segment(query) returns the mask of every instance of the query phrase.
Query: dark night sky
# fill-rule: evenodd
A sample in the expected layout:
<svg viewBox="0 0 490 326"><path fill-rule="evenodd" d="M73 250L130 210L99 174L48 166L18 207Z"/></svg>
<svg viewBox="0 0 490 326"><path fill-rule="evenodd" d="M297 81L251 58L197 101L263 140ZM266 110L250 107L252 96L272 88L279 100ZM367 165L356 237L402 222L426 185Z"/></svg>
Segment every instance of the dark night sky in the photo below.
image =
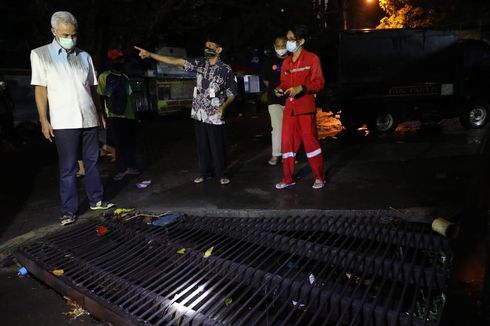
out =
<svg viewBox="0 0 490 326"><path fill-rule="evenodd" d="M79 46L90 52L96 61L101 61L108 48L118 46L130 52L133 45L138 44L151 49L164 44L186 47L190 55L201 55L203 42L206 33L210 32L224 35L227 54L234 57L246 56L250 49L257 48L261 50L270 46L273 37L286 31L286 27L298 23L307 23L314 34L322 35L321 24L313 10L313 0L252 0L248 1L216 0L88 0L82 1L64 0L2 0L2 9L0 13L0 67L7 68L29 67L29 50L51 41L49 18L55 10L69 10L79 19ZM371 28L376 26L383 14L376 3L367 3L367 0L349 0L349 15L352 28ZM429 3L442 2L447 5L454 3L456 10L456 17L451 23L474 21L482 15L488 19L489 11L481 7L489 8L490 0L434 0ZM330 0L331 10L328 16L331 28L339 27L334 18L339 14L334 5L336 0ZM411 0L417 2L429 2L420 0Z"/></svg>
<svg viewBox="0 0 490 326"><path fill-rule="evenodd" d="M90 52L97 62L110 47L120 47L129 52L135 43L153 50L156 46L167 45L186 47L191 55L201 55L204 40L206 33L222 34L228 54L235 56L245 55L248 49L269 47L275 34L285 34L286 26L298 23L310 23L312 19L312 1L306 0L295 1L283 0L270 1L258 0L245 1L177 0L86 0L82 1L64 0L2 0L2 6L7 9L0 12L0 30L4 31L0 38L0 53L5 59L0 61L0 67L29 67L29 50L52 41L49 18L55 10L68 10L77 17L79 24L79 46Z"/></svg>

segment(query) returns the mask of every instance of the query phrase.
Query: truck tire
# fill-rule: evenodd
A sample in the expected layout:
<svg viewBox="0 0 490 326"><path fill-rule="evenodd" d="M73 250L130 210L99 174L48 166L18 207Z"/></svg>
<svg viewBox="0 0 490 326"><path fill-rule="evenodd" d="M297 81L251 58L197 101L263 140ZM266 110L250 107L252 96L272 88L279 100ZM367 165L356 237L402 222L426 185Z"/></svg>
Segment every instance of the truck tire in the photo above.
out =
<svg viewBox="0 0 490 326"><path fill-rule="evenodd" d="M378 134L388 134L393 132L396 128L398 123L398 119L394 113L387 111L383 111L378 113L370 119L369 118L368 128L371 133Z"/></svg>
<svg viewBox="0 0 490 326"><path fill-rule="evenodd" d="M471 128L475 129L482 128L487 124L488 120L488 105L483 103L472 103L469 107L460 117L460 121L464 128Z"/></svg>

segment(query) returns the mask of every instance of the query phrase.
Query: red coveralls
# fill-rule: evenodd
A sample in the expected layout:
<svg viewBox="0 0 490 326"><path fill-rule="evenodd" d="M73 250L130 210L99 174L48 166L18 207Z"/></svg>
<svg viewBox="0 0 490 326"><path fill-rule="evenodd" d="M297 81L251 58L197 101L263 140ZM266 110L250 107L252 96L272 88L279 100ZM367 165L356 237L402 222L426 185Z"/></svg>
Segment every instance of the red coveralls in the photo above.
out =
<svg viewBox="0 0 490 326"><path fill-rule="evenodd" d="M317 139L316 122L315 116L316 112L315 98L313 94L321 90L324 85L324 81L320 61L317 55L302 48L300 55L294 63L291 56L285 59L283 63L281 75L281 82L278 88L285 90L295 86L302 85L307 90L304 95L300 94L295 98L286 98L285 109L283 118L282 139L283 182L289 184L293 182L295 162L295 156L302 142L313 173L316 179L323 180L324 176L323 158L321 148Z"/></svg>

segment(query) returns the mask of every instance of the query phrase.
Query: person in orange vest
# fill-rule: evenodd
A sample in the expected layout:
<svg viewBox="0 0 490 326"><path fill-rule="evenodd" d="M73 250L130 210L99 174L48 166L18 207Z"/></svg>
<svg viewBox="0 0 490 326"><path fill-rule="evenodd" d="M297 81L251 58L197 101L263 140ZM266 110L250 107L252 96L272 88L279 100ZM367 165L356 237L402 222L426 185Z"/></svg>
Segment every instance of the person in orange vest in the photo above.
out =
<svg viewBox="0 0 490 326"><path fill-rule="evenodd" d="M324 177L324 164L321 147L317 139L315 93L319 92L324 86L324 80L319 57L303 48L308 37L308 30L306 26L300 25L288 30L286 48L292 54L283 62L279 86L275 90L276 97L286 96L282 133L282 146L283 179L275 185L277 189L284 189L295 185L294 175L295 157L302 142L308 159L315 178L312 188L317 189L323 188L325 184Z"/></svg>

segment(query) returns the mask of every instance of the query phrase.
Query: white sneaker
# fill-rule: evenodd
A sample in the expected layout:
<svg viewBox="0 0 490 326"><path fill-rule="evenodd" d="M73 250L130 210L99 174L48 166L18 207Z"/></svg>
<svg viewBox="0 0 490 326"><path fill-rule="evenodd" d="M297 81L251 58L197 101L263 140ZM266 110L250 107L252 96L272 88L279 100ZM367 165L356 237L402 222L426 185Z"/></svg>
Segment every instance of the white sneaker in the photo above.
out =
<svg viewBox="0 0 490 326"><path fill-rule="evenodd" d="M312 186L313 189L320 189L324 187L326 183L324 180L322 180L316 179L313 185Z"/></svg>
<svg viewBox="0 0 490 326"><path fill-rule="evenodd" d="M282 182L278 183L275 185L276 189L283 189L294 186L295 184L295 182L289 183L285 183L281 181Z"/></svg>

